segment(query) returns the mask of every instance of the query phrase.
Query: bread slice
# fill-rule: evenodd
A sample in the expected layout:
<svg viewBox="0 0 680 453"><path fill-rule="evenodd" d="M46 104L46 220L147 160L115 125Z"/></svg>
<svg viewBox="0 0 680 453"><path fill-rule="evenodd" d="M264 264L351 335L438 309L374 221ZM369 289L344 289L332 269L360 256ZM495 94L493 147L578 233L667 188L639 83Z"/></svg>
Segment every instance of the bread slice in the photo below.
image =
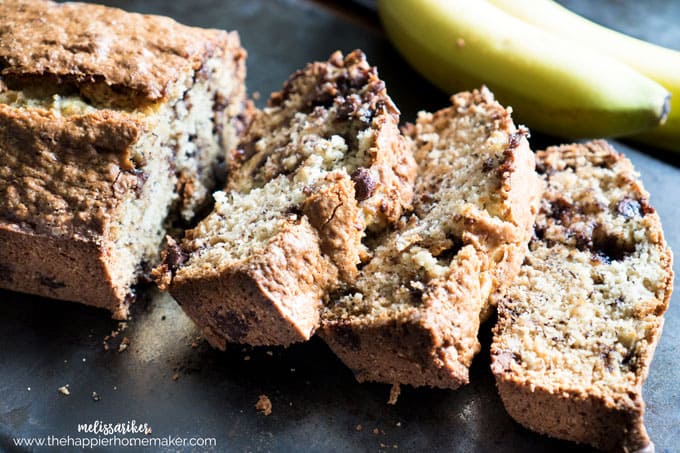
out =
<svg viewBox="0 0 680 453"><path fill-rule="evenodd" d="M266 109L256 114L241 146L229 159L229 183L226 191L215 193L215 210L193 230L189 231L181 244L168 248L164 265L156 272L161 287L167 287L186 312L202 329L204 335L213 346L224 349L228 341L256 345L284 345L308 339L319 325L319 313L323 298L342 282L351 282L356 278L357 267L368 254L362 241L367 231L377 231L396 221L411 202L415 162L397 125L399 115L375 69L369 66L363 53L355 51L345 56L336 51L327 62L312 63L292 76L278 93L273 94Z"/></svg>
<svg viewBox="0 0 680 453"><path fill-rule="evenodd" d="M320 334L342 361L350 367L358 380L450 388L456 388L468 381L468 369L479 348L477 335L480 319L491 294L513 278L519 270L534 219L540 186L534 167L534 157L529 147L525 129L515 127L508 111L496 102L491 92L484 88L452 96L452 106L433 114L421 112L415 125L408 129L419 168L415 186L414 213L404 217L401 227L381 239L372 259L361 271L359 278L346 294L326 304Z"/></svg>
<svg viewBox="0 0 680 453"><path fill-rule="evenodd" d="M538 168L547 184L527 257L516 280L500 303L492 348L492 367L504 405L513 418L528 428L555 437L588 444L603 450L637 451L650 445L643 423L644 404L641 391L663 324L663 318L672 290L672 255L665 243L659 217L647 201L649 197L629 160L617 153L604 140L587 143L553 147L537 154Z"/></svg>
<svg viewBox="0 0 680 453"><path fill-rule="evenodd" d="M190 219L214 187L216 164L225 159L226 150L235 146L239 129L243 129L245 56L237 34L182 26L167 18L127 13L117 9L77 3L61 4L39 1L0 2L0 126L0 287L109 309L119 318L125 318L133 285L159 261L166 220L171 209Z"/></svg>

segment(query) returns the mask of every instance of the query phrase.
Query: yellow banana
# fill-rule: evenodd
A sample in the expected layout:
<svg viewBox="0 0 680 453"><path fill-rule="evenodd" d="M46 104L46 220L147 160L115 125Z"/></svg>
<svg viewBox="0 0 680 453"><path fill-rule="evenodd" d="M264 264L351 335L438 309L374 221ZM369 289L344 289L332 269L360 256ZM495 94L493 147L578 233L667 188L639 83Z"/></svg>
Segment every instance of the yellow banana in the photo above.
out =
<svg viewBox="0 0 680 453"><path fill-rule="evenodd" d="M516 18L485 1L445 0L378 0L378 10L388 36L408 61L428 79L447 92L476 87L483 83L489 86L501 101L513 107L520 121L526 122L530 128L565 137L621 136L651 128L661 123L668 112L668 93L663 87L616 60L591 51Z"/></svg>
<svg viewBox="0 0 680 453"><path fill-rule="evenodd" d="M680 152L680 52L654 45L614 31L590 21L572 12L551 0L488 0L493 4L522 20L559 35L592 47L620 60L646 76L658 82L672 94L670 114L665 124L657 128L631 138L640 141Z"/></svg>

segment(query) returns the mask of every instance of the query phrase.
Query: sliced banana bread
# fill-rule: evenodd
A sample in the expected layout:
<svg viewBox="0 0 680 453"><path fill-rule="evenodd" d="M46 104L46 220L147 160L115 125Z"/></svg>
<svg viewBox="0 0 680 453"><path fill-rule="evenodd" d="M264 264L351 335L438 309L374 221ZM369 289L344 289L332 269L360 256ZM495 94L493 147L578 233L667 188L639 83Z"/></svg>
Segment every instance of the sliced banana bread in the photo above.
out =
<svg viewBox="0 0 680 453"><path fill-rule="evenodd" d="M641 391L663 324L663 318L672 290L672 255L665 243L658 215L648 203L648 197L630 161L616 152L604 141L550 148L537 154L537 166L547 184L527 256L518 277L499 303L492 352L492 367L504 405L511 416L526 427L551 436L588 444L603 450L637 451L650 445L643 423L644 404Z"/></svg>
<svg viewBox="0 0 680 453"><path fill-rule="evenodd" d="M229 182L226 192L217 192L215 210L193 230L189 231L180 245L172 244L167 250L165 262L156 272L160 286L169 290L185 311L203 330L204 335L215 347L224 348L228 341L258 345L284 345L308 339L318 326L320 309L326 294L341 283L355 281L358 266L368 255L362 241L367 231L377 231L395 222L411 203L415 166L411 152L398 129L398 111L387 94L383 83L359 50L344 57L338 51L326 62L313 63L293 75L278 93L273 94L266 109L256 113L242 145L229 159Z"/></svg>
<svg viewBox="0 0 680 453"><path fill-rule="evenodd" d="M117 9L79 3L59 4L43 1L0 2L0 255L0 287L102 307L113 311L116 317L125 318L132 286L159 261L167 214L173 209L189 219L214 188L214 166L226 157L226 149L236 146L245 99L245 54L235 33L182 26L168 18L127 13Z"/></svg>
<svg viewBox="0 0 680 453"><path fill-rule="evenodd" d="M344 295L329 301L323 312L321 335L331 348L353 371L358 380L450 388L455 388L468 381L468 368L479 347L477 336L481 312L485 311L490 295L512 280L521 265L535 215L540 183L534 169L534 157L526 138L526 131L515 127L508 111L494 100L492 93L484 88L479 91L461 93L452 97L452 106L433 114L421 112L415 125L408 129L419 168L415 185L414 214L405 216L398 230L381 238L372 259L363 267L357 280Z"/></svg>

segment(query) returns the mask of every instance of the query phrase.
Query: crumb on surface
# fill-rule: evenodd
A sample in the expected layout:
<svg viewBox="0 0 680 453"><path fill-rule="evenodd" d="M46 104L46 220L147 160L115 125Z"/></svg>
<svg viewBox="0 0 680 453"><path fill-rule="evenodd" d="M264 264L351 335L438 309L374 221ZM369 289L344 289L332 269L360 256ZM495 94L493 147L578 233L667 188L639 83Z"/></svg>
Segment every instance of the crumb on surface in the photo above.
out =
<svg viewBox="0 0 680 453"><path fill-rule="evenodd" d="M263 394L260 395L256 404L255 403L255 408L261 413L266 416L269 416L272 412L272 405L271 401L267 395Z"/></svg>
<svg viewBox="0 0 680 453"><path fill-rule="evenodd" d="M355 429L358 433L359 432L363 430L363 428L361 424L357 424L355 427Z"/></svg>
<svg viewBox="0 0 680 453"><path fill-rule="evenodd" d="M391 388L388 401L387 400L387 404L391 405L395 405L397 402L401 391L400 386L398 383L394 383Z"/></svg>
<svg viewBox="0 0 680 453"><path fill-rule="evenodd" d="M93 391L91 395L92 400L96 402L100 401L101 400L101 396L98 393Z"/></svg>
<svg viewBox="0 0 680 453"><path fill-rule="evenodd" d="M130 343L130 341L128 337L124 337L121 342L118 348L118 352L121 353L127 349Z"/></svg>
<svg viewBox="0 0 680 453"><path fill-rule="evenodd" d="M175 381L177 381L179 378L179 373L174 373L172 376L172 380Z"/></svg>
<svg viewBox="0 0 680 453"><path fill-rule="evenodd" d="M66 384L66 385L59 387L58 390L62 395L68 396L70 395L69 384Z"/></svg>

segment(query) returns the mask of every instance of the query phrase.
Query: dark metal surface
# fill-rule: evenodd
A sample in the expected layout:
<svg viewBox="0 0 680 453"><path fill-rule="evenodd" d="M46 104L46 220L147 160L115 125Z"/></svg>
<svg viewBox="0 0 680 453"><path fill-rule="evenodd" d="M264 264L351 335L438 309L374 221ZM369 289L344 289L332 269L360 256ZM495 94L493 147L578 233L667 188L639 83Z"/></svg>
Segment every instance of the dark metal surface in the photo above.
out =
<svg viewBox="0 0 680 453"><path fill-rule="evenodd" d="M101 341L117 326L105 312L78 305L0 291L0 451L25 451L13 448L13 436L78 436L77 424L100 420L106 423L134 420L152 427L154 436L216 437L218 451L574 451L574 445L537 435L518 426L504 412L488 367L489 325L480 333L486 348L476 357L471 373L471 384L457 391L404 388L396 406L386 405L390 387L374 384L360 385L319 339L284 349L230 347L225 354L212 350L202 341L197 342L195 329L170 298L150 290L134 308L134 317L124 334L132 341L126 352L104 351ZM261 103L294 70L312 59L324 59L335 49L363 48L382 75L405 120L413 119L418 108L435 109L446 105L447 99L412 72L377 31L340 18L317 5L291 0L152 2L121 0L108 2L129 10L166 14L188 24L239 30L248 53L248 89L262 93ZM647 425L658 451L677 451L680 440L680 356L675 349L680 340L680 296L674 297L666 317L666 325L644 392L647 403ZM673 47L680 37L678 2L584 1L566 2L609 25ZM680 204L677 197L680 169L625 146L618 145L636 164L659 212L672 248L680 252ZM253 407L261 394L269 395L274 411L266 418ZM70 396L61 395L56 389L69 383ZM192 449L172 447L165 451L188 451ZM92 391L101 396L99 402L92 399Z"/></svg>

